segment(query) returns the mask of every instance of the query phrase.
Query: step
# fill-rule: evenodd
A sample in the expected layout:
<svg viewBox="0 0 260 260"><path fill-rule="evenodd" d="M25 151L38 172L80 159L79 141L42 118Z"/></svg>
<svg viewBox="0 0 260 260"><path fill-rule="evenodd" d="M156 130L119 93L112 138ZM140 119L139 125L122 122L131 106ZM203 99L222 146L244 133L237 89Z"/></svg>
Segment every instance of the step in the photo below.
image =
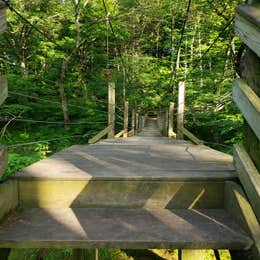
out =
<svg viewBox="0 0 260 260"><path fill-rule="evenodd" d="M104 207L155 208L223 208L224 181L229 180L235 180L237 176L234 170L231 157L204 146L177 144L171 145L160 144L152 145L103 144L84 146L74 146L64 150L46 159L36 163L15 174L11 177L18 181L19 203L21 207L60 207Z"/></svg>
<svg viewBox="0 0 260 260"><path fill-rule="evenodd" d="M148 248L187 249L239 249L248 250L252 245L252 241L230 217L224 210L176 210L158 209L154 210L134 209L73 209L69 208L57 209L38 209L34 208L20 213L14 214L5 221L0 227L0 248L7 248L85 248L89 247L96 248L119 248L144 249Z"/></svg>

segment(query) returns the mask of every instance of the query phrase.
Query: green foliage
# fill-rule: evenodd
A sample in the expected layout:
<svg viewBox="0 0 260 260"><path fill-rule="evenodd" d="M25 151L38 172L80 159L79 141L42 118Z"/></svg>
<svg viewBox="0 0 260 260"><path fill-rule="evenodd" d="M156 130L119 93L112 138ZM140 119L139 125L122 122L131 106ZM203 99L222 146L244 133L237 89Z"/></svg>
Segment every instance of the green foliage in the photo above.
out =
<svg viewBox="0 0 260 260"><path fill-rule="evenodd" d="M179 0L172 1L168 0L156 1L141 0L137 1L106 0L113 32L107 28L106 15L102 1L81 1L77 6L73 0L62 1L56 0L39 0L35 1L13 0L12 5L45 35L38 32L12 12L8 10L8 29L0 38L0 72L8 74L9 88L10 92L7 100L0 110L0 116L5 116L40 121L63 122L65 114L63 109L61 90L63 84L70 123L82 123L65 127L61 124L48 124L32 122L20 122L16 121L2 122L1 143L7 145L35 142L40 143L24 146L10 147L10 164L7 175L35 160L51 154L75 143L86 143L88 139L104 128L107 120L107 81L116 81L117 106L123 108L124 92L131 108L136 108L142 111L155 111L160 108L168 106L169 101L177 102L177 90L178 82L186 78L186 127L215 148L230 152L229 145L241 141L242 118L232 101L230 93L233 80L236 75L234 71L236 53L241 44L234 34L232 26L222 31L229 20L234 14L238 1L192 1L189 15L182 39L181 34L186 16L187 3ZM117 123L122 123L122 113L118 111ZM79 134L82 138L65 138ZM211 45L219 34L219 38L212 47ZM211 49L200 59L210 45ZM121 125L117 124L117 130L121 130ZM217 146L217 142L228 146ZM45 140L64 138L54 141ZM26 163L22 164L23 158Z"/></svg>

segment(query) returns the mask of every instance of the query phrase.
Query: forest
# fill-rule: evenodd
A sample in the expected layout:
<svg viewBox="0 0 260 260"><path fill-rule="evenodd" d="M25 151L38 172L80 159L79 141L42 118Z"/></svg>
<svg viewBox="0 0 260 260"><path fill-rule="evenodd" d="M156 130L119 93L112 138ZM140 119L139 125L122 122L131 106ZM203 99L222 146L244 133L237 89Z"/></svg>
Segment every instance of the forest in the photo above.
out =
<svg viewBox="0 0 260 260"><path fill-rule="evenodd" d="M197 0L189 1L171 0L24 0L4 1L8 6L8 28L0 37L0 74L8 74L9 96L0 109L1 143L9 148L9 165L3 178L30 164L74 144L86 144L88 140L107 125L107 82L116 82L116 129L121 130L123 121L123 105L125 100L129 101L130 110L135 109L141 113L154 112L167 107L170 101L177 102L178 96L178 81L186 81L185 127L211 147L232 154L232 145L241 141L243 119L232 99L232 84L235 78L239 76L239 61L243 52L243 45L235 34L233 24L237 4L242 1L234 0L227 1Z"/></svg>
<svg viewBox="0 0 260 260"><path fill-rule="evenodd" d="M230 153L232 144L241 140L242 118L231 97L231 84L239 72L238 63L243 47L234 32L233 25L235 8L239 1L214 1L208 0L184 1L156 0L152 1L112 0L102 1L80 0L37 0L33 1L13 0L9 4L7 32L0 36L0 73L8 75L9 89L9 97L0 110L1 122L1 143L9 146L9 167L6 173L8 175L20 168L72 144L84 143L107 124L107 82L112 81L116 82L117 116L117 129L122 125L122 110L124 100L129 100L131 110L135 108L141 112L154 111L167 106L169 101L177 101L177 87L180 80L186 80L186 97L185 124L192 132L215 148Z"/></svg>

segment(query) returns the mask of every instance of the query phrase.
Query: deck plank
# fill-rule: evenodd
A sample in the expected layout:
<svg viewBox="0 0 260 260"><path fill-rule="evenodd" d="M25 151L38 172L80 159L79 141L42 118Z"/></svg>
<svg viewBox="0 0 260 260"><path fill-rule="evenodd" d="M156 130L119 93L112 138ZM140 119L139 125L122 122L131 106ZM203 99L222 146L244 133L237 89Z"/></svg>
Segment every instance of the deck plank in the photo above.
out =
<svg viewBox="0 0 260 260"><path fill-rule="evenodd" d="M225 248L234 249L247 249L251 247L252 243L251 239L241 230L223 210L196 210L138 209L77 209L65 208L63 209L31 209L19 214L15 219L11 219L0 227L0 247L25 248L64 248L68 246L74 248L84 248L89 247L102 248L106 247L113 248L182 248L197 249L195 248L213 249Z"/></svg>

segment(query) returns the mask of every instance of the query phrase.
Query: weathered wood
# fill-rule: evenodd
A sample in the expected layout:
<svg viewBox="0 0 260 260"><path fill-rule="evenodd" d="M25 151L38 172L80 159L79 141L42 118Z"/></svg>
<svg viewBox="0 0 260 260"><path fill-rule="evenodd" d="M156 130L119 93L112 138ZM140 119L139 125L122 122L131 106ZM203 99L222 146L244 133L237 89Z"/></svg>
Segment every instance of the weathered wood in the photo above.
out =
<svg viewBox="0 0 260 260"><path fill-rule="evenodd" d="M113 127L114 126L110 125L103 130L97 134L97 135L90 139L88 141L89 144L93 144L97 142L106 135L112 131Z"/></svg>
<svg viewBox="0 0 260 260"><path fill-rule="evenodd" d="M189 131L185 128L184 127L179 129L183 134L184 135L189 138L192 142L198 145L203 144L203 141L199 139Z"/></svg>
<svg viewBox="0 0 260 260"><path fill-rule="evenodd" d="M6 147L1 147L0 145L0 179L7 167L8 162L7 149Z"/></svg>
<svg viewBox="0 0 260 260"><path fill-rule="evenodd" d="M129 108L129 102L127 101L125 101L124 108L124 130L123 137L126 138L128 137L128 126L129 118L128 120Z"/></svg>
<svg viewBox="0 0 260 260"><path fill-rule="evenodd" d="M10 211L16 208L18 204L18 195L17 182L15 181L10 181L0 184L0 220Z"/></svg>
<svg viewBox="0 0 260 260"><path fill-rule="evenodd" d="M181 250L181 260L204 260L206 256L206 254L205 250Z"/></svg>
<svg viewBox="0 0 260 260"><path fill-rule="evenodd" d="M128 137L131 137L135 135L135 130L133 128L132 130L128 132Z"/></svg>
<svg viewBox="0 0 260 260"><path fill-rule="evenodd" d="M0 33L3 33L5 31L7 23L6 22L6 8L5 8L6 6L4 2L0 0Z"/></svg>
<svg viewBox="0 0 260 260"><path fill-rule="evenodd" d="M99 260L99 249L97 248L95 248L95 260Z"/></svg>
<svg viewBox="0 0 260 260"><path fill-rule="evenodd" d="M109 129L108 134L108 138L114 138L115 132L115 83L109 83L108 86L108 124L110 128Z"/></svg>
<svg viewBox="0 0 260 260"><path fill-rule="evenodd" d="M7 97L8 95L8 86L7 79L6 75L0 75L0 104L1 106Z"/></svg>
<svg viewBox="0 0 260 260"><path fill-rule="evenodd" d="M139 130L139 113L136 113L135 116L135 130L136 132L135 133L137 134Z"/></svg>
<svg viewBox="0 0 260 260"><path fill-rule="evenodd" d="M245 118L260 141L260 123L259 125L260 119L260 99L254 92L242 79L239 79L234 82L233 89L233 98Z"/></svg>
<svg viewBox="0 0 260 260"><path fill-rule="evenodd" d="M42 181L19 181L19 206L26 208L63 208L94 207L98 208L102 207L117 208L166 208L177 209L181 208L198 209L206 209L223 208L224 195L224 180L214 181L182 181L180 180L172 181L162 178L161 181L143 180L119 180L71 181L50 180ZM71 192L63 192L68 190Z"/></svg>
<svg viewBox="0 0 260 260"><path fill-rule="evenodd" d="M178 108L177 125L177 139L183 139L184 136L183 135L182 129L184 128L184 118L185 100L185 82L179 82L178 102Z"/></svg>
<svg viewBox="0 0 260 260"><path fill-rule="evenodd" d="M239 5L238 10L235 21L235 29L236 33L248 47L252 50L260 57L260 6L259 4L255 4L250 6L246 5Z"/></svg>
<svg viewBox="0 0 260 260"><path fill-rule="evenodd" d="M192 210L180 209L176 210L162 209L112 209L106 208L102 209L84 208L66 208L64 209L32 209L26 210L20 214L18 218L13 220L11 225L4 225L0 227L0 247L25 248L123 248L127 249L166 248L201 249L199 248L212 249L226 248L235 249L249 249L252 245L252 241L224 210Z"/></svg>
<svg viewBox="0 0 260 260"><path fill-rule="evenodd" d="M135 120L136 113L135 109L132 110L131 123L131 130L135 132L135 130L136 118Z"/></svg>
<svg viewBox="0 0 260 260"><path fill-rule="evenodd" d="M169 106L168 121L168 137L171 137L176 138L176 135L173 130L174 114L174 103L172 102L170 102Z"/></svg>
<svg viewBox="0 0 260 260"><path fill-rule="evenodd" d="M122 130L113 137L118 138L119 138L124 135L126 135L124 134L128 131L125 131L124 129Z"/></svg>
<svg viewBox="0 0 260 260"><path fill-rule="evenodd" d="M247 199L247 198L242 189L241 186L233 182L226 182L225 193L225 198L224 202L226 211L235 219L240 226L250 233L254 241L254 245L252 249L252 254L254 255L252 259L260 259L260 226L258 221L250 204Z"/></svg>
<svg viewBox="0 0 260 260"><path fill-rule="evenodd" d="M168 130L169 116L169 112L168 108L166 109L165 110L164 116L165 115L164 119L163 134L164 136L168 136Z"/></svg>
<svg viewBox="0 0 260 260"><path fill-rule="evenodd" d="M235 145L234 148L234 160L236 169L239 175L239 178L245 190L253 209L258 220L260 223L260 175L254 164L244 148L243 145Z"/></svg>

